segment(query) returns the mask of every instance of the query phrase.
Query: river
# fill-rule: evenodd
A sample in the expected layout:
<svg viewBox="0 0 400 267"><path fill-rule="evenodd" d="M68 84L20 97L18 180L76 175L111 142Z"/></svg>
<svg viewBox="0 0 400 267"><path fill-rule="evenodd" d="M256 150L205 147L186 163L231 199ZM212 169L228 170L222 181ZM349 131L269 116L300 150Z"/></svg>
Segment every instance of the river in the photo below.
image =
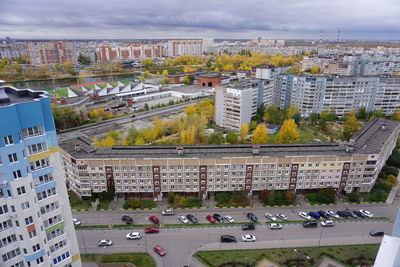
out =
<svg viewBox="0 0 400 267"><path fill-rule="evenodd" d="M7 83L12 85L17 88L29 88L35 90L51 90L55 88L60 88L69 86L78 83L77 78L64 78L62 79L54 79L54 81L50 80L28 81L15 82ZM111 82L120 80L124 80L131 81L135 79L138 76L134 74L124 74L122 75L104 76L88 77L84 77L84 83L87 83L99 81L104 81Z"/></svg>

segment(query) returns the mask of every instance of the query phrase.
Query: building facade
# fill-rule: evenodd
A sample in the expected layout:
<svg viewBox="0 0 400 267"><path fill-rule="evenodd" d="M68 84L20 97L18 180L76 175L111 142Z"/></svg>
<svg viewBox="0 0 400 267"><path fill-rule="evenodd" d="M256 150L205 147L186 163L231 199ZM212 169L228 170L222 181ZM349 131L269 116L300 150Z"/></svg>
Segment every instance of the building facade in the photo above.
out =
<svg viewBox="0 0 400 267"><path fill-rule="evenodd" d="M121 45L112 46L110 45L103 45L96 49L97 54L100 61L125 61L142 59L147 58L160 58L165 56L165 47L161 45L155 44L145 44L135 43L137 44Z"/></svg>
<svg viewBox="0 0 400 267"><path fill-rule="evenodd" d="M65 183L65 177L61 165L55 128L51 110L50 99L46 92L2 86L0 90L0 123L4 126L0 128L0 251L1 255L0 266L53 266L72 267L81 266L80 256L67 193Z"/></svg>
<svg viewBox="0 0 400 267"><path fill-rule="evenodd" d="M75 48L74 47L74 42L53 41L48 42L27 42L27 53L30 64L37 66L45 64L56 64L68 62L77 62L77 56L74 52Z"/></svg>
<svg viewBox="0 0 400 267"><path fill-rule="evenodd" d="M115 146L111 148L94 148L88 139L80 138L64 141L60 146L69 188L82 197L88 197L107 190L114 186L116 194L131 196L145 196L156 197L163 193L172 192L186 193L203 198L216 192L242 190L251 193L266 189L273 190L305 190L332 187L341 192L369 192L375 183L379 173L395 146L400 129L399 122L380 119L376 119L370 122L353 137L349 144L328 143L324 144L281 144L245 145L208 145L177 147L173 146Z"/></svg>
<svg viewBox="0 0 400 267"><path fill-rule="evenodd" d="M187 54L196 55L194 56L199 56L203 55L204 50L203 47L203 40L169 40L167 46L167 55L170 57L174 57L181 56ZM211 46L209 41L207 41L207 48L208 50Z"/></svg>

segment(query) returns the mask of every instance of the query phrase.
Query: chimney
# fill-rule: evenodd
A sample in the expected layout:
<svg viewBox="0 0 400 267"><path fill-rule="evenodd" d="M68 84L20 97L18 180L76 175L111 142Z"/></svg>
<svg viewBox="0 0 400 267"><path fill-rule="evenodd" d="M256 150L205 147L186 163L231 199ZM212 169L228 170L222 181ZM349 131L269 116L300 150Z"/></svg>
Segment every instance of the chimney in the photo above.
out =
<svg viewBox="0 0 400 267"><path fill-rule="evenodd" d="M74 145L74 150L78 152L79 151L81 150L80 143L78 142L77 141Z"/></svg>
<svg viewBox="0 0 400 267"><path fill-rule="evenodd" d="M383 123L381 127L381 130L384 131L386 130L386 125L387 127L386 123Z"/></svg>
<svg viewBox="0 0 400 267"><path fill-rule="evenodd" d="M255 145L251 148L253 148L252 153L254 155L258 155L259 153L260 146L259 145Z"/></svg>
<svg viewBox="0 0 400 267"><path fill-rule="evenodd" d="M346 152L350 153L350 151L351 153L354 149L353 145L349 144L347 144L346 147Z"/></svg>
<svg viewBox="0 0 400 267"><path fill-rule="evenodd" d="M185 148L181 147L176 147L177 152L178 156L183 156L183 151L184 153L183 149Z"/></svg>

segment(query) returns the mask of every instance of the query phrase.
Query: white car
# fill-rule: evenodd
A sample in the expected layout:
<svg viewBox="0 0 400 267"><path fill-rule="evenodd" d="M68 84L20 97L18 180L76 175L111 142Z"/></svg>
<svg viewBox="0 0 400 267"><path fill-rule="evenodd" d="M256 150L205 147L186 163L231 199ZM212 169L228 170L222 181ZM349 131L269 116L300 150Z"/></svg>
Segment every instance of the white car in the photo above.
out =
<svg viewBox="0 0 400 267"><path fill-rule="evenodd" d="M101 240L98 242L98 246L105 246L103 247L107 246L111 246L112 245L112 241L110 240Z"/></svg>
<svg viewBox="0 0 400 267"><path fill-rule="evenodd" d="M81 225L81 221L75 218L72 219L74 225L77 226Z"/></svg>
<svg viewBox="0 0 400 267"><path fill-rule="evenodd" d="M307 220L311 220L311 216L306 213L306 212L301 211L297 214L299 214L299 216Z"/></svg>
<svg viewBox="0 0 400 267"><path fill-rule="evenodd" d="M178 218L181 222L186 224L190 222L189 221L186 217L187 216L181 215L179 215Z"/></svg>
<svg viewBox="0 0 400 267"><path fill-rule="evenodd" d="M359 210L359 212L360 212L367 217L368 217L370 218L374 216L372 213L366 210Z"/></svg>
<svg viewBox="0 0 400 267"><path fill-rule="evenodd" d="M270 223L268 227L271 229L282 229L282 225L278 223Z"/></svg>
<svg viewBox="0 0 400 267"><path fill-rule="evenodd" d="M325 220L320 222L321 226L326 227L334 226L334 222L331 220Z"/></svg>
<svg viewBox="0 0 400 267"><path fill-rule="evenodd" d="M266 214L265 212L265 217L271 220L271 221L275 221L278 219L276 217L271 214L267 212Z"/></svg>
<svg viewBox="0 0 400 267"><path fill-rule="evenodd" d="M333 211L332 210L328 210L327 213L332 217L337 219L341 217Z"/></svg>
<svg viewBox="0 0 400 267"><path fill-rule="evenodd" d="M245 242L252 242L256 241L256 237L253 235L243 235L242 237L242 241Z"/></svg>
<svg viewBox="0 0 400 267"><path fill-rule="evenodd" d="M130 232L132 233L128 233L126 236L126 238L132 240L136 239L140 239L141 238L141 234L138 232Z"/></svg>
<svg viewBox="0 0 400 267"><path fill-rule="evenodd" d="M162 215L174 215L174 210L172 209L167 209L162 211Z"/></svg>
<svg viewBox="0 0 400 267"><path fill-rule="evenodd" d="M234 221L233 217L226 215L228 216L224 216L225 220L230 223L233 223Z"/></svg>
<svg viewBox="0 0 400 267"><path fill-rule="evenodd" d="M284 221L288 220L288 217L286 215L279 213L275 216L278 217L280 219L284 220Z"/></svg>

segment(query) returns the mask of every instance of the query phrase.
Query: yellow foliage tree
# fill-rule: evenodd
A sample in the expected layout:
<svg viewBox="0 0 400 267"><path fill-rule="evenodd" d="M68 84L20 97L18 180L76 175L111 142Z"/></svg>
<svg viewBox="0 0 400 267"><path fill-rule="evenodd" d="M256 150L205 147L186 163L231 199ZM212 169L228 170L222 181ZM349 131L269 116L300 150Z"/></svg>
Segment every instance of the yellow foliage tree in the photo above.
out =
<svg viewBox="0 0 400 267"><path fill-rule="evenodd" d="M224 66L224 70L227 71L234 71L235 70L233 64L228 64Z"/></svg>
<svg viewBox="0 0 400 267"><path fill-rule="evenodd" d="M186 142L186 132L185 130L181 130L180 135L180 144L186 144L187 140Z"/></svg>
<svg viewBox="0 0 400 267"><path fill-rule="evenodd" d="M184 110L185 114L189 116L195 113L196 113L196 106L192 104L192 105L187 106Z"/></svg>
<svg viewBox="0 0 400 267"><path fill-rule="evenodd" d="M135 144L136 145L144 145L145 143L144 139L141 137L140 137L136 139Z"/></svg>
<svg viewBox="0 0 400 267"><path fill-rule="evenodd" d="M138 76L137 79L141 82L143 82L145 79L146 78L142 76Z"/></svg>
<svg viewBox="0 0 400 267"><path fill-rule="evenodd" d="M278 134L278 137L277 142L280 143L296 143L298 140L299 135L295 121L292 119L288 119L284 121L280 130Z"/></svg>
<svg viewBox="0 0 400 267"><path fill-rule="evenodd" d="M105 140L102 143L102 147L111 147L115 145L116 145L115 141L111 136L107 136Z"/></svg>
<svg viewBox="0 0 400 267"><path fill-rule="evenodd" d="M343 126L343 136L347 139L348 139L353 135L361 128L361 124L358 121L356 115L356 111L354 110L352 110L347 114L346 119L346 120Z"/></svg>
<svg viewBox="0 0 400 267"><path fill-rule="evenodd" d="M320 71L318 66L314 64L313 64L310 71L312 74L318 74Z"/></svg>
<svg viewBox="0 0 400 267"><path fill-rule="evenodd" d="M153 74L149 73L151 72L147 70L145 71L144 72L144 77L147 78L152 78L153 76Z"/></svg>
<svg viewBox="0 0 400 267"><path fill-rule="evenodd" d="M197 70L197 69L192 67L186 66L183 67L183 72L187 73L188 72L193 72Z"/></svg>
<svg viewBox="0 0 400 267"><path fill-rule="evenodd" d="M124 138L123 142L122 140L122 145L127 146L125 145L129 145L129 143L127 139L128 138Z"/></svg>
<svg viewBox="0 0 400 267"><path fill-rule="evenodd" d="M239 137L239 141L242 143L245 143L246 141L249 130L249 125L246 123L244 123L241 125Z"/></svg>
<svg viewBox="0 0 400 267"><path fill-rule="evenodd" d="M166 77L168 74L168 70L163 70L162 72L162 76Z"/></svg>
<svg viewBox="0 0 400 267"><path fill-rule="evenodd" d="M164 128L165 128L165 124L164 124L162 119L160 117L156 116L155 118L154 116L153 127L153 138L156 139L163 134Z"/></svg>
<svg viewBox="0 0 400 267"><path fill-rule="evenodd" d="M268 135L267 130L265 124L261 124L257 126L253 133L252 138L252 143L254 144L258 144L267 143L268 141Z"/></svg>
<svg viewBox="0 0 400 267"><path fill-rule="evenodd" d="M219 68L217 66L214 70L214 72L220 72Z"/></svg>
<svg viewBox="0 0 400 267"><path fill-rule="evenodd" d="M395 109L397 110L393 113L392 118L393 120L400 121L400 109Z"/></svg>
<svg viewBox="0 0 400 267"><path fill-rule="evenodd" d="M289 119L293 118L294 115L299 112L299 110L296 106L292 104L291 106L285 109L285 113L284 115L285 119Z"/></svg>
<svg viewBox="0 0 400 267"><path fill-rule="evenodd" d="M92 119L96 119L99 115L99 112L95 109L94 109L90 111L90 116Z"/></svg>
<svg viewBox="0 0 400 267"><path fill-rule="evenodd" d="M192 126L188 128L186 132L186 144L191 145L196 144L197 139L196 138L196 130L194 126Z"/></svg>

